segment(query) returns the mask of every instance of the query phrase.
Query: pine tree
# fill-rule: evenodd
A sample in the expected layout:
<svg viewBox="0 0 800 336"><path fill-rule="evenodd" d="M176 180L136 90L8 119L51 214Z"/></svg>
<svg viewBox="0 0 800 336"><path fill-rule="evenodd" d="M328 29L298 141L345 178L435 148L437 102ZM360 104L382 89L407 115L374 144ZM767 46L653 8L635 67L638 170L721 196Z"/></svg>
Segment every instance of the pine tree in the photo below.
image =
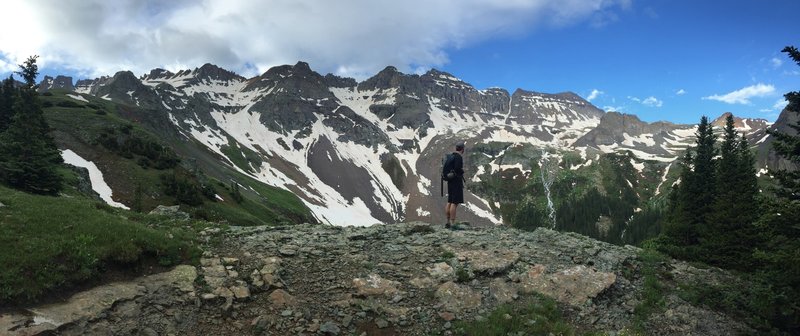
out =
<svg viewBox="0 0 800 336"><path fill-rule="evenodd" d="M682 171L680 177L680 184L673 190L674 194L670 196L671 202L664 233L667 244L676 247L669 252L678 257L689 259L697 259L700 252L699 247L706 238L710 236L707 217L712 208L716 190L715 147L715 135L707 117L703 115L696 133L696 147L687 151L682 160Z"/></svg>
<svg viewBox="0 0 800 336"><path fill-rule="evenodd" d="M800 226L797 221L800 216L800 170L790 171L776 171L769 172L775 176L779 184L775 199L766 199L766 209L758 224L762 237L761 244L754 254L759 263L759 271L763 273L764 278L769 279L775 289L786 302L781 311L782 315L775 319L782 329L789 330L793 334L800 332L800 308L797 304L800 300ZM769 133L774 137L773 149L778 155L800 167L800 121L790 126L796 131L796 135L773 131ZM800 92L794 91L784 95L789 104L785 107L789 112L800 114ZM795 47L789 46L782 49L800 66L800 53Z"/></svg>
<svg viewBox="0 0 800 336"><path fill-rule="evenodd" d="M57 194L61 189L61 175L57 172L58 165L63 161L53 139L49 134L49 126L44 118L43 112L36 90L35 79L38 72L35 55L24 62L19 73L25 80L25 86L19 89L19 93L13 105L13 111L14 115L9 126L0 136L0 179L6 184L17 189L40 194Z"/></svg>
<svg viewBox="0 0 800 336"><path fill-rule="evenodd" d="M724 140L720 147L720 157L717 161L716 184L715 196L712 211L708 216L708 228L707 237L703 247L706 252L706 262L727 268L749 269L755 234L753 224L758 216L758 205L756 199L758 188L755 173L755 162L747 141L744 137L738 138L732 115L728 115L724 129Z"/></svg>
<svg viewBox="0 0 800 336"><path fill-rule="evenodd" d="M3 81L0 87L0 133L7 129L11 121L13 114L13 107L17 90L14 85L14 80L12 75L9 78Z"/></svg>
<svg viewBox="0 0 800 336"><path fill-rule="evenodd" d="M773 131L768 132L775 138L773 144L773 150L780 156L794 163L796 166L800 166L800 120L794 124L789 125L799 135L793 135L781 132ZM771 171L781 185L777 191L778 195L791 200L800 200L800 170L789 171L787 170ZM785 110L800 114L800 91L794 91L785 94L784 96L788 102ZM800 66L800 51L796 48L792 46L788 46L781 51L788 53L791 58Z"/></svg>

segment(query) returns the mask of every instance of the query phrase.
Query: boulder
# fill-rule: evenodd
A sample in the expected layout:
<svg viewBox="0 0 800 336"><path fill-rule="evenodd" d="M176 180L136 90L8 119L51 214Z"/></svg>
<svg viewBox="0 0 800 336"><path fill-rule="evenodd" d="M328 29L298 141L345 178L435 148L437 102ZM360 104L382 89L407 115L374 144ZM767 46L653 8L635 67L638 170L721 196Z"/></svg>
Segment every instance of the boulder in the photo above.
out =
<svg viewBox="0 0 800 336"><path fill-rule="evenodd" d="M481 294L469 287L464 285L460 285L450 281L439 286L436 291L435 295L446 310L450 312L457 313L470 309L480 307L482 299Z"/></svg>
<svg viewBox="0 0 800 336"><path fill-rule="evenodd" d="M385 296L390 297L400 292L397 287L400 283L399 282L385 279L376 274L371 274L366 278L356 278L352 280L353 285L356 289L359 296Z"/></svg>
<svg viewBox="0 0 800 336"><path fill-rule="evenodd" d="M490 251L480 250L475 251L461 251L456 254L458 260L468 263L471 269L476 273L483 273L491 275L507 271L513 264L519 260L519 253L512 251L494 250Z"/></svg>
<svg viewBox="0 0 800 336"><path fill-rule="evenodd" d="M183 220L190 220L190 216L187 212L180 211L180 207L177 205L173 206L169 206L159 205L148 214L153 215L157 215L166 216L174 219Z"/></svg>
<svg viewBox="0 0 800 336"><path fill-rule="evenodd" d="M616 280L616 274L608 272L600 272L582 265L577 266L559 271L551 274L545 274L545 267L542 265L535 265L530 267L527 273L523 274L520 278L520 288L521 292L526 293L538 292L554 299L557 301L575 306L583 305L587 300L595 297L602 292L614 284Z"/></svg>

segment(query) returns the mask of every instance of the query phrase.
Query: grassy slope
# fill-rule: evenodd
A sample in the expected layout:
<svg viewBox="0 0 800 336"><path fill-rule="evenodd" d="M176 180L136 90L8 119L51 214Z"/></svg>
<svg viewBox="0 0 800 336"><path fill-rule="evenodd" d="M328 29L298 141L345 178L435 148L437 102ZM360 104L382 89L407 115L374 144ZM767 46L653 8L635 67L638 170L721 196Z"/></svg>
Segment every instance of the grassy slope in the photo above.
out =
<svg viewBox="0 0 800 336"><path fill-rule="evenodd" d="M33 195L0 187L0 202L6 206L0 207L0 266L3 270L0 274L0 304L32 302L51 291L64 288L97 277L104 268L117 265L130 266L149 259L165 266L196 259L199 255L199 250L194 244L192 224L187 222L170 222L159 218L139 215L139 222L121 216L133 214L127 211L112 209L103 203L80 197L54 197Z"/></svg>
<svg viewBox="0 0 800 336"><path fill-rule="evenodd" d="M130 205L135 201L137 187L141 192L142 209L146 212L160 204L167 205L179 204L174 198L162 193L160 175L172 174L171 170L159 170L152 168L144 168L137 163L142 157L135 155L130 158L122 157L98 144L97 140L102 133L129 127L131 136L165 145L159 139L167 134L156 135L157 131L143 123L136 122L136 118L154 111L137 113L134 107L120 105L98 98L86 96L90 103L81 102L65 96L66 92L55 90L50 95L41 97L46 104L45 115L53 130L53 134L59 147L71 149L86 159L96 163L104 174L104 178L114 191L114 199ZM184 154L182 167L200 171L206 184L211 185L224 201L207 200L202 206L184 209L199 218L217 221L224 221L236 225L275 225L314 221L308 208L293 194L285 190L266 185L229 167L196 142L183 140L169 144L177 153ZM230 183L231 179L246 187L241 188L245 201L241 203L234 202L230 194ZM123 110L126 118L132 118L134 123L119 116L116 112ZM64 107L65 103L72 106Z"/></svg>

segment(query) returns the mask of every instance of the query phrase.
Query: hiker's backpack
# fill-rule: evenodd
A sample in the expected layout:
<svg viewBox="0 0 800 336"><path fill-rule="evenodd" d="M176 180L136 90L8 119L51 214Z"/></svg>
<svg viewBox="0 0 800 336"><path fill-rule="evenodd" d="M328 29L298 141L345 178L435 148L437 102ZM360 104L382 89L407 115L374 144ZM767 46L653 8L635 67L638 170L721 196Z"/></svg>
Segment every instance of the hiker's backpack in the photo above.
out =
<svg viewBox="0 0 800 336"><path fill-rule="evenodd" d="M443 160L442 171L442 180L447 181L451 181L456 178L456 174L454 165L455 163L455 154L451 153L447 154Z"/></svg>
<svg viewBox="0 0 800 336"><path fill-rule="evenodd" d="M444 181L449 182L455 180L457 176L454 165L455 161L455 154L451 153L446 155L443 159L440 188L442 198L444 195Z"/></svg>

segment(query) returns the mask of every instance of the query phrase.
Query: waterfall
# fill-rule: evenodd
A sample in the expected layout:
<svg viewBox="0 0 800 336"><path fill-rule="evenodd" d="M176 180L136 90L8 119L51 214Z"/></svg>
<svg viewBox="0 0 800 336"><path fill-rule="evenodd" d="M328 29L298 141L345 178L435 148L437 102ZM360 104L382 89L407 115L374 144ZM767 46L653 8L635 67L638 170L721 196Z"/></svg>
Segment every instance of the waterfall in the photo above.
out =
<svg viewBox="0 0 800 336"><path fill-rule="evenodd" d="M540 159L540 172L542 183L544 187L551 224L550 228L555 230L556 224L556 215L551 195L550 188L557 175L558 165L558 157L553 157L551 158L549 153L546 148L542 148L542 155Z"/></svg>

